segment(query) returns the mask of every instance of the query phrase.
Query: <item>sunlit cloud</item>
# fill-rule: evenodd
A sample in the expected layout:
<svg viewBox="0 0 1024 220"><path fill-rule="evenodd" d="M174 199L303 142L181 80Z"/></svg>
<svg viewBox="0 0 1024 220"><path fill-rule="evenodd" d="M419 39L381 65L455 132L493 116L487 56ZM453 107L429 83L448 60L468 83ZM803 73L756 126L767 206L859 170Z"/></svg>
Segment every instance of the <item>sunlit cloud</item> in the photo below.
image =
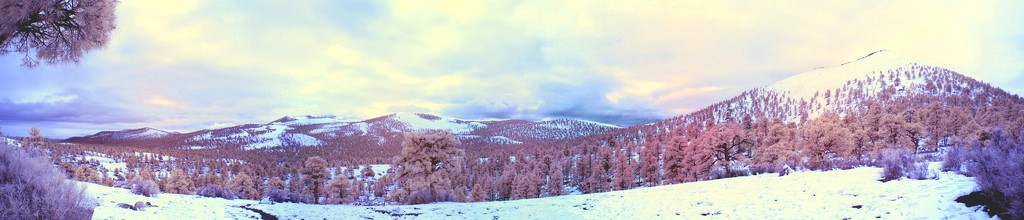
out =
<svg viewBox="0 0 1024 220"><path fill-rule="evenodd" d="M626 125L640 124L683 114L812 68L839 64L880 49L892 50L930 64L947 67L1021 95L1024 90L1024 40L1024 26L1019 25L1023 3L998 1L915 1L893 2L852 1L722 2L673 1L609 2L587 1L389 1L369 2L347 1L262 1L123 1L118 6L118 25L106 49L89 53L80 64L23 69L15 56L0 57L0 111L0 125L7 134L21 135L31 126L52 127L55 136L82 135L102 130L144 127L183 131L271 121L284 115L335 114L343 118L364 119L394 112L426 112L468 119L517 118L533 120L569 117Z"/></svg>

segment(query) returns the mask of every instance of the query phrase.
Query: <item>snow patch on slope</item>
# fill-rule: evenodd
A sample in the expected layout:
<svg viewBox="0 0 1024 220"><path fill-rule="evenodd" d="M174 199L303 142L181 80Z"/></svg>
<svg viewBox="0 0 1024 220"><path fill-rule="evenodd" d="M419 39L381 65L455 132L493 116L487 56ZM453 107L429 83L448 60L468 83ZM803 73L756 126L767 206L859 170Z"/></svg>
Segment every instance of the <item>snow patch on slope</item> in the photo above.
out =
<svg viewBox="0 0 1024 220"><path fill-rule="evenodd" d="M423 114L401 113L392 114L393 119L404 124L410 129L417 131L448 131L457 134L466 134L480 128L487 127L483 123L452 118Z"/></svg>
<svg viewBox="0 0 1024 220"><path fill-rule="evenodd" d="M276 124L292 126L297 126L314 124L341 123L350 122L353 120L338 117L333 115L307 115L305 116L299 116L295 117L289 116L285 116L280 119L271 122L271 124Z"/></svg>
<svg viewBox="0 0 1024 220"><path fill-rule="evenodd" d="M0 137L0 141L4 142L5 143L9 146L17 147L21 147L21 145L19 141L12 139L4 137Z"/></svg>
<svg viewBox="0 0 1024 220"><path fill-rule="evenodd" d="M285 132L291 128L285 125L274 124L263 127L267 132L254 136L254 138L259 142L247 144L242 148L245 150L250 150L267 148L292 145L293 146L313 146L320 145L323 143L315 138L304 134L290 133Z"/></svg>
<svg viewBox="0 0 1024 220"><path fill-rule="evenodd" d="M795 100L799 100L803 99L809 101L817 91L822 96L825 90L840 88L849 81L856 79L864 79L870 76L877 77L880 72L900 68L909 69L914 62L894 52L882 50L870 54L855 61L848 62L841 65L829 68L821 68L799 74L782 80L768 86L767 89L772 90L788 96Z"/></svg>
<svg viewBox="0 0 1024 220"><path fill-rule="evenodd" d="M495 144L521 144L524 142L519 141L503 136L489 136L484 139L485 142Z"/></svg>

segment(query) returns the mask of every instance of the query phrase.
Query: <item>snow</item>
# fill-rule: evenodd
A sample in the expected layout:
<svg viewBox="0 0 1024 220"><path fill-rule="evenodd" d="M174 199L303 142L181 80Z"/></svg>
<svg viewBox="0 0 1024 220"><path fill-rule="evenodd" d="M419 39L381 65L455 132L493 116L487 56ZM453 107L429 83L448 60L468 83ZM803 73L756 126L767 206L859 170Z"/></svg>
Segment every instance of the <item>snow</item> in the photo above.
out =
<svg viewBox="0 0 1024 220"><path fill-rule="evenodd" d="M657 219L687 219L700 218L723 219L919 219L991 219L980 207L968 207L954 201L957 197L968 194L977 187L972 178L949 172L938 172L938 163L931 163L929 167L938 175L938 179L922 180L904 179L880 183L881 168L867 167L846 170L797 172L781 177L775 174L760 175L593 194L564 196L512 201L470 203L442 203L400 206L366 206L294 204L290 203L262 204L252 200L227 200L216 198L202 198L191 195L159 194L155 199L131 194L127 190L83 183L89 186L86 191L99 202L93 219L121 219L125 218L154 219L166 218L189 219L259 219L255 212L244 210L240 206L258 209L284 219L361 219L365 218L380 219ZM137 201L149 202L157 206L139 212L117 207L117 203L133 204ZM387 169L382 164L374 164L374 169L380 174Z"/></svg>
<svg viewBox="0 0 1024 220"><path fill-rule="evenodd" d="M392 115L393 119L406 125L410 130L421 131L440 130L449 131L455 134L466 134L480 128L486 127L486 125L482 123L473 121L469 121L447 117L428 115L425 117L436 117L436 119L429 119L424 117L424 114L400 113L396 113Z"/></svg>
<svg viewBox="0 0 1024 220"><path fill-rule="evenodd" d="M271 124L260 128L262 131L268 131L253 138L259 142L247 144L242 148L245 150L250 150L268 148L290 145L303 146L311 146L322 145L321 141L313 137L304 134L290 133L286 133L286 131L292 129L288 125Z"/></svg>
<svg viewBox="0 0 1024 220"><path fill-rule="evenodd" d="M492 219L496 218L531 219L687 219L706 217L716 219L866 219L879 217L885 219L942 219L955 218L986 219L990 218L978 207L968 207L954 201L959 196L968 194L977 186L971 178L951 173L941 173L939 180L902 180L879 183L881 168L856 168L858 169L821 172L799 172L782 177L772 174L707 181L595 194L565 196L513 201L473 203L445 203L405 206L379 206L373 207L338 205L313 205L291 204L257 205L253 207L286 219L317 219L328 216L336 217L388 219L396 217L418 219Z"/></svg>
<svg viewBox="0 0 1024 220"><path fill-rule="evenodd" d="M826 89L833 89L840 88L850 80L859 79L865 79L868 75L877 77L879 72L900 68L909 68L914 62L897 53L890 51L883 50L868 55L855 61L848 62L841 65L829 68L821 68L799 74L785 79L768 86L767 89L776 91L784 94L788 94L792 99L797 100L803 99L809 101L817 91L823 94Z"/></svg>
<svg viewBox="0 0 1024 220"><path fill-rule="evenodd" d="M7 145L12 146L20 147L21 145L19 141L12 139L4 137L0 137L0 141L2 141L6 143Z"/></svg>
<svg viewBox="0 0 1024 220"><path fill-rule="evenodd" d="M391 168L391 164L370 164L370 165L374 172L374 176L375 178L379 178L386 174L387 171ZM362 172L363 166L361 165L353 169L353 173L358 177L362 177L361 170ZM347 170L350 167L346 167Z"/></svg>
<svg viewBox="0 0 1024 220"><path fill-rule="evenodd" d="M98 206L94 210L92 219L259 219L259 214L237 207L247 204L253 204L257 201L247 200L229 200L217 198L205 198L192 195L183 195L163 193L158 195L154 198L132 194L126 189L108 187L95 184L78 182L86 187L86 192L88 196L94 199ZM132 205L139 201L148 202L154 206L137 211L118 207L119 202Z"/></svg>
<svg viewBox="0 0 1024 220"><path fill-rule="evenodd" d="M297 126L313 124L341 123L350 122L353 120L343 118L339 118L333 115L308 115L304 116L300 116L296 117L286 116L280 120L270 123L275 124L293 126Z"/></svg>
<svg viewBox="0 0 1024 220"><path fill-rule="evenodd" d="M605 123L593 121L579 119L575 119L575 120L587 123L605 127L616 128L622 128L621 126Z"/></svg>
<svg viewBox="0 0 1024 220"><path fill-rule="evenodd" d="M137 133L133 135L130 135L124 138L157 138L165 136L171 133L168 132L151 128L144 128L142 131Z"/></svg>
<svg viewBox="0 0 1024 220"><path fill-rule="evenodd" d="M86 152L87 155L76 158L79 160L83 160L87 161L96 160L103 167L112 172L116 169L120 169L123 173L128 171L127 167L127 163L123 162L119 162L105 154L94 152Z"/></svg>
<svg viewBox="0 0 1024 220"><path fill-rule="evenodd" d="M486 143L503 144L522 144L522 142L503 136L490 136L485 139Z"/></svg>

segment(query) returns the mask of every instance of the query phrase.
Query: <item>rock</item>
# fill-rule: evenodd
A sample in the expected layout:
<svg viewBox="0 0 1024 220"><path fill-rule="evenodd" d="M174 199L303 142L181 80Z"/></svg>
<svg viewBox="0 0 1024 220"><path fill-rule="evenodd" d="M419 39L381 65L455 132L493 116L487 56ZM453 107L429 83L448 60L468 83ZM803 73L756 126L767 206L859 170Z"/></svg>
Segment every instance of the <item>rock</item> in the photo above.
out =
<svg viewBox="0 0 1024 220"><path fill-rule="evenodd" d="M148 208L150 204L147 202L137 201L134 206L134 210L139 211L143 211L147 206Z"/></svg>

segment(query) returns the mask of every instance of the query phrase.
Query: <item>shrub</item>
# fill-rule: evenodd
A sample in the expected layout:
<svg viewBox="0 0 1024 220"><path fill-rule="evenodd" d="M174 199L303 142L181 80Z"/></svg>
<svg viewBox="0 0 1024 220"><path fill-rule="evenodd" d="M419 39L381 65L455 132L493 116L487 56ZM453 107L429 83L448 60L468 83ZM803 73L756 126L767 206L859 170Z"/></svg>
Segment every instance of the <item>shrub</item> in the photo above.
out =
<svg viewBox="0 0 1024 220"><path fill-rule="evenodd" d="M990 210L1007 210L1002 213L992 213L999 214L1002 219L1020 219L1024 218L1024 147L1012 148L1004 150L993 147L987 147L982 149L978 149L970 153L968 157L972 162L968 164L968 171L975 179L979 186L981 194L990 198L992 202Z"/></svg>
<svg viewBox="0 0 1024 220"><path fill-rule="evenodd" d="M146 208L151 206L151 204L147 202L137 201L134 205L133 207L135 208L134 210L138 211L142 211Z"/></svg>
<svg viewBox="0 0 1024 220"><path fill-rule="evenodd" d="M131 185L132 185L131 191L133 194L142 195L149 197L155 197L155 195L159 194L160 190L158 186L154 181L150 180L144 180L139 177L135 177L132 181Z"/></svg>
<svg viewBox="0 0 1024 220"><path fill-rule="evenodd" d="M457 201L455 194L445 191L440 192L430 191L426 189L422 189L409 194L404 201L404 202L412 204L423 204L432 202L449 201Z"/></svg>
<svg viewBox="0 0 1024 220"><path fill-rule="evenodd" d="M302 194L291 193L286 190L282 189L271 189L263 196L276 203L288 202L295 203L309 203L311 199L310 197Z"/></svg>
<svg viewBox="0 0 1024 220"><path fill-rule="evenodd" d="M196 193L196 194L201 196L208 197L222 198L230 200L236 199L237 197L233 191L227 188L221 187L217 185L208 185L199 188Z"/></svg>
<svg viewBox="0 0 1024 220"><path fill-rule="evenodd" d="M908 178L917 180L934 179L938 177L938 175L932 175L928 168L928 163L915 163L911 165L913 166L908 167L909 169L906 174Z"/></svg>
<svg viewBox="0 0 1024 220"><path fill-rule="evenodd" d="M95 202L90 200L85 194L83 186L71 181L67 181L66 177L62 172L55 169L50 163L39 157L32 157L19 148L12 147L0 142L0 218L7 219L87 219L91 218Z"/></svg>
<svg viewBox="0 0 1024 220"><path fill-rule="evenodd" d="M907 175L908 169L912 169L914 165L913 156L909 151L905 150L889 149L884 149L881 153L877 164L883 168L882 181L883 182L899 179Z"/></svg>
<svg viewBox="0 0 1024 220"><path fill-rule="evenodd" d="M943 160L941 170L944 171L954 171L961 174L965 173L962 167L964 156L963 149L960 147L950 147L944 159Z"/></svg>

